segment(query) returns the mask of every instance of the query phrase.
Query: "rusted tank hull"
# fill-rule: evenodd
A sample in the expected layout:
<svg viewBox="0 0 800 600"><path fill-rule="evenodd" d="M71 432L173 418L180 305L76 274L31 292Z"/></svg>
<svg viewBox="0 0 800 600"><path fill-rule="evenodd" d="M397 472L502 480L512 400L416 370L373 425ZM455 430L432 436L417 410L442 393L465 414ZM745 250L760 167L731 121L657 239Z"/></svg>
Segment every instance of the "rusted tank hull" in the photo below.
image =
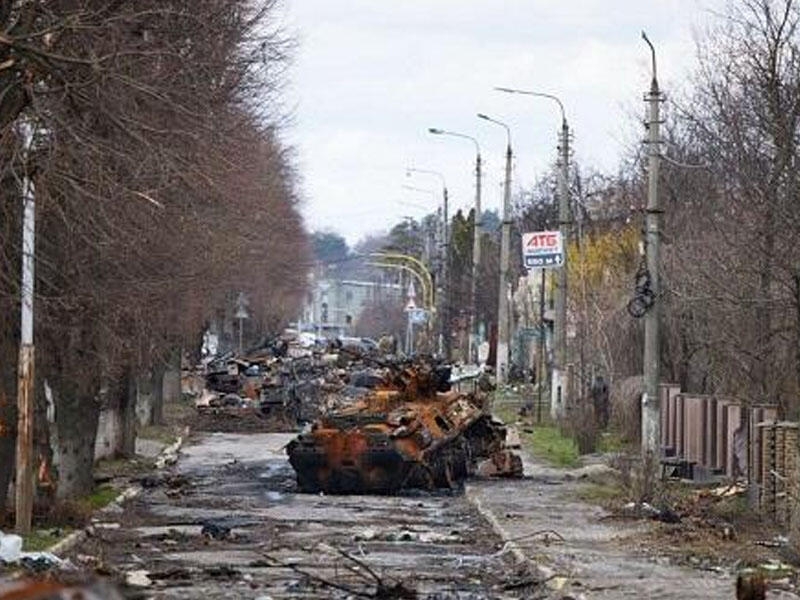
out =
<svg viewBox="0 0 800 600"><path fill-rule="evenodd" d="M344 409L332 412L315 421L310 431L300 435L287 448L290 462L297 474L298 485L301 491L335 493L393 493L406 488L432 488L452 487L476 469L477 462L505 449L505 428L485 411L483 398L451 391L443 385L450 373L439 366L422 363L396 371L383 386Z"/></svg>
<svg viewBox="0 0 800 600"><path fill-rule="evenodd" d="M308 434L302 435L290 444L288 450L291 464L297 474L298 487L304 492L349 493L394 493L403 487L414 465L386 440L369 438L358 430L335 437L329 436L327 440L320 444L318 439Z"/></svg>
<svg viewBox="0 0 800 600"><path fill-rule="evenodd" d="M369 432L362 429L318 431L302 434L287 447L290 463L296 472L299 490L311 493L323 492L334 494L392 494L408 488L425 489L452 488L474 471L477 460L490 457L503 450L505 430L492 423L488 416L483 415L468 428L449 437L436 441L423 451L419 451L413 441L394 438L382 433Z"/></svg>

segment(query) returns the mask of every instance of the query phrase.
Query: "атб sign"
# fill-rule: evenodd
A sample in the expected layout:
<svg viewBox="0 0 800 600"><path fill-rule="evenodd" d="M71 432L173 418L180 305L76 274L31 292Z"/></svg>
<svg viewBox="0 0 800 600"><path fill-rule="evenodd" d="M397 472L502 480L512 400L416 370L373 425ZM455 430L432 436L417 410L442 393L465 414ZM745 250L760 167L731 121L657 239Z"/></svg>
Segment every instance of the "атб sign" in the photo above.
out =
<svg viewBox="0 0 800 600"><path fill-rule="evenodd" d="M560 230L554 231L547 231L524 233L522 237L522 247L524 264L527 268L558 267L564 265L564 254L563 243Z"/></svg>

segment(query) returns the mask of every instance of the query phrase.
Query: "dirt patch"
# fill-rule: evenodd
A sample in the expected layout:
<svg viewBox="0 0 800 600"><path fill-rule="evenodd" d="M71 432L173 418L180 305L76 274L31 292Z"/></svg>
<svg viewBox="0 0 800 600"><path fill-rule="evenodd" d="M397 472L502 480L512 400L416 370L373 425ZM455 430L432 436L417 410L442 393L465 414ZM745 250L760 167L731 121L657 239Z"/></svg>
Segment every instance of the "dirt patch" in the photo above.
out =
<svg viewBox="0 0 800 600"><path fill-rule="evenodd" d="M650 533L649 538L665 552L681 561L706 566L736 565L740 567L757 567L766 563L784 563L794 566L800 566L800 559L776 525L750 507L744 494L718 497L706 490L688 490L678 484L667 496L672 508L681 518L680 523L670 524L659 523Z"/></svg>
<svg viewBox="0 0 800 600"><path fill-rule="evenodd" d="M195 412L184 416L181 422L182 426L189 426L192 432L248 433L269 433L290 432L296 430L296 424L287 418L279 417L265 417L256 409L225 409L221 408L216 410L210 410L203 412Z"/></svg>

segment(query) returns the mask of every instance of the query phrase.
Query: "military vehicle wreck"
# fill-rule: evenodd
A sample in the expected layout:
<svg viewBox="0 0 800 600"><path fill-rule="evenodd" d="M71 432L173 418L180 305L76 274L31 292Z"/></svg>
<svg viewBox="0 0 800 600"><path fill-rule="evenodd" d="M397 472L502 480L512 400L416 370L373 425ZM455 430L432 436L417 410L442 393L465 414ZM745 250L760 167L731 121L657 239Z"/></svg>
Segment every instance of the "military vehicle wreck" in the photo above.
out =
<svg viewBox="0 0 800 600"><path fill-rule="evenodd" d="M390 494L406 488L432 489L453 487L475 471L481 461L490 460L495 467L491 471L499 476L518 477L522 475L521 459L505 448L506 429L501 423L494 420L486 409L484 399L474 394L464 394L450 389L450 368L426 361L392 366L383 383L348 406L324 415L313 423L310 431L301 434L286 447L290 462L296 473L299 488L305 492Z"/></svg>

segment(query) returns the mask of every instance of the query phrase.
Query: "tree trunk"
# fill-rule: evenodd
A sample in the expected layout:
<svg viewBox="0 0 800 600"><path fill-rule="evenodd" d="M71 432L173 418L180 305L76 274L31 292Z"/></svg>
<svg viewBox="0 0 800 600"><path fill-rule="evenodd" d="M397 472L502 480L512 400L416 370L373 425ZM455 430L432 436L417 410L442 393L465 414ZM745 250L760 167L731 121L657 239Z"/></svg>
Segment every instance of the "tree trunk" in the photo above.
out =
<svg viewBox="0 0 800 600"><path fill-rule="evenodd" d="M7 505L7 500L10 483L14 475L16 432L16 411L14 405L4 393L0 392L0 519L4 515Z"/></svg>
<svg viewBox="0 0 800 600"><path fill-rule="evenodd" d="M794 287L793 291L795 312L795 361L794 359L796 393L800 393L800 267L798 267L793 278ZM795 414L792 418L797 418Z"/></svg>
<svg viewBox="0 0 800 600"><path fill-rule="evenodd" d="M129 367L125 371L118 388L120 410L120 423L121 433L118 446L115 451L119 456L128 458L135 456L136 424L136 388L135 379Z"/></svg>
<svg viewBox="0 0 800 600"><path fill-rule="evenodd" d="M163 413L164 403L164 379L165 367L161 362L153 369L152 376L152 401L151 424L156 425L164 425L164 419Z"/></svg>
<svg viewBox="0 0 800 600"><path fill-rule="evenodd" d="M36 483L37 501L43 504L51 502L55 493L55 484L53 468L53 446L51 438L51 424L48 418L48 400L44 382L35 387L34 396L34 467L37 471Z"/></svg>
<svg viewBox="0 0 800 600"><path fill-rule="evenodd" d="M170 352L168 364L164 376L163 392L164 396L164 403L166 404L179 402L181 398L181 365L182 349L179 347L175 347Z"/></svg>
<svg viewBox="0 0 800 600"><path fill-rule="evenodd" d="M59 465L57 497L61 499L81 497L91 493L94 487L93 470L99 413L99 405L94 397L75 395L69 389L57 395L58 402L56 418L59 442Z"/></svg>

